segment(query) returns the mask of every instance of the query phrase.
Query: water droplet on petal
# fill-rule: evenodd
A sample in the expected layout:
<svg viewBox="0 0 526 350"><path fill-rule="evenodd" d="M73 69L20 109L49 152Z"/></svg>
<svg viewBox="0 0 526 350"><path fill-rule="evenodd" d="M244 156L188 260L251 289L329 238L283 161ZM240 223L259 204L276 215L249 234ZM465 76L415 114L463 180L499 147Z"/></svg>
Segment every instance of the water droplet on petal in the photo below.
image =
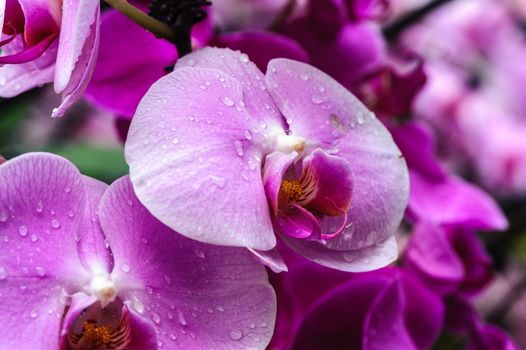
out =
<svg viewBox="0 0 526 350"><path fill-rule="evenodd" d="M241 157L244 155L244 151L243 144L238 140L233 141L234 145L237 155Z"/></svg>
<svg viewBox="0 0 526 350"><path fill-rule="evenodd" d="M175 334L174 333L170 333L170 335L169 335L171 339L175 341L177 338Z"/></svg>
<svg viewBox="0 0 526 350"><path fill-rule="evenodd" d="M322 96L314 95L311 97L311 101L315 104L320 104L326 101L326 100L327 99Z"/></svg>
<svg viewBox="0 0 526 350"><path fill-rule="evenodd" d="M44 208L44 206L42 202L43 201L40 201L37 203L36 210L38 213L42 213Z"/></svg>
<svg viewBox="0 0 526 350"><path fill-rule="evenodd" d="M248 140L252 140L252 135L250 131L251 130L245 129L243 133L245 138Z"/></svg>
<svg viewBox="0 0 526 350"><path fill-rule="evenodd" d="M195 248L194 252L196 256L202 259L205 258L205 253L203 251L196 249Z"/></svg>
<svg viewBox="0 0 526 350"><path fill-rule="evenodd" d="M242 332L238 330L233 330L229 332L230 339L231 339L236 341L241 339L243 336Z"/></svg>
<svg viewBox="0 0 526 350"><path fill-rule="evenodd" d="M4 267L0 267L0 280L5 280L8 276L8 274Z"/></svg>
<svg viewBox="0 0 526 350"><path fill-rule="evenodd" d="M226 182L224 178L223 177L213 176L214 175L210 176L211 181L217 186L217 187L222 188L225 186Z"/></svg>
<svg viewBox="0 0 526 350"><path fill-rule="evenodd" d="M224 97L222 97L221 100L225 106L232 107L234 104L234 102L230 97L226 96Z"/></svg>
<svg viewBox="0 0 526 350"><path fill-rule="evenodd" d="M33 309L30 313L31 318L36 318L38 317L38 313L37 311Z"/></svg>
<svg viewBox="0 0 526 350"><path fill-rule="evenodd" d="M249 61L249 57L245 54L243 54L245 53L241 54L239 58L241 62L246 63L250 62Z"/></svg>
<svg viewBox="0 0 526 350"><path fill-rule="evenodd" d="M46 269L42 267L39 266L35 268L36 272L39 277L44 277L46 274Z"/></svg>
<svg viewBox="0 0 526 350"><path fill-rule="evenodd" d="M55 229L56 229L60 228L60 224L59 220L55 219L52 219L51 222L51 227Z"/></svg>
<svg viewBox="0 0 526 350"><path fill-rule="evenodd" d="M219 312L224 312L225 310L221 305L217 305L219 306L216 306L216 310Z"/></svg>
<svg viewBox="0 0 526 350"><path fill-rule="evenodd" d="M130 266L127 264L125 263L121 265L121 270L124 272L128 273L130 270Z"/></svg>
<svg viewBox="0 0 526 350"><path fill-rule="evenodd" d="M306 81L310 80L309 79L309 77L306 73L302 73L300 76L301 80Z"/></svg>
<svg viewBox="0 0 526 350"><path fill-rule="evenodd" d="M38 240L38 236L36 234L32 234L30 239L31 239L32 242L36 242Z"/></svg>
<svg viewBox="0 0 526 350"><path fill-rule="evenodd" d="M179 143L179 138L175 137L177 138L175 138L172 140L172 144L176 145L177 144Z"/></svg>
<svg viewBox="0 0 526 350"><path fill-rule="evenodd" d="M152 316L152 320L157 324L159 325L161 321L160 315L158 313L154 313Z"/></svg>
<svg viewBox="0 0 526 350"><path fill-rule="evenodd" d="M178 315L177 313L179 323L183 326L187 325L187 321L182 311L178 310Z"/></svg>
<svg viewBox="0 0 526 350"><path fill-rule="evenodd" d="M7 217L7 213L4 212L0 212L0 222L4 222L6 221L8 216Z"/></svg>
<svg viewBox="0 0 526 350"><path fill-rule="evenodd" d="M20 235L20 236L25 237L27 236L28 232L28 230L26 226L22 225L20 227L19 225L18 231Z"/></svg>

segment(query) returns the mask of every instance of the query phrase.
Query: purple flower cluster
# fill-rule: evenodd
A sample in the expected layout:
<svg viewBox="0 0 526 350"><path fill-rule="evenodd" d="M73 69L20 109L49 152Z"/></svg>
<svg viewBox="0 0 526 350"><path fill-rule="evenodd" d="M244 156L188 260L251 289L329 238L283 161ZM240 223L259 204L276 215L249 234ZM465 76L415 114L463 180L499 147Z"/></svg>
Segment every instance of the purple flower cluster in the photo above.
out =
<svg viewBox="0 0 526 350"><path fill-rule="evenodd" d="M519 26L526 20L526 8L519 1L475 0L436 1L382 0L213 0L105 0L105 7L97 0L0 0L0 97L11 98L50 82L63 101L49 114L75 119L74 104L85 98L93 115L110 112L124 147L123 154L130 173L107 184L84 174L63 156L42 152L0 155L0 350L164 349L343 350L420 350L429 349L514 350L520 348L506 331L524 330L509 314L526 287L526 280L511 285L497 302L489 296L494 277L501 278L512 265L526 269L517 257L525 224L520 218L526 192L526 106L524 100L526 36Z"/></svg>

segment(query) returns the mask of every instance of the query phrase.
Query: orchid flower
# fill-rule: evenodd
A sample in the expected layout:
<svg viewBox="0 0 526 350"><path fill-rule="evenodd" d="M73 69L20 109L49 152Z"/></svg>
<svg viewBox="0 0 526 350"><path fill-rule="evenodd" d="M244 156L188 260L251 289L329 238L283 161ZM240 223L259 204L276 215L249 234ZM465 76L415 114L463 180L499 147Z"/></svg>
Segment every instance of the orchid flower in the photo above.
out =
<svg viewBox="0 0 526 350"><path fill-rule="evenodd" d="M46 0L0 0L0 26L2 33L0 40L1 54L0 61L0 97L12 97L45 83L54 82L55 93L62 93L62 104L51 113L53 117L61 117L69 107L80 98L88 83L95 65L98 45L100 6L98 0L76 0L72 1Z"/></svg>
<svg viewBox="0 0 526 350"><path fill-rule="evenodd" d="M322 72L308 65L286 59L271 59L265 77L246 55L226 49L206 48L186 56L177 63L174 71L154 84L142 100L133 119L124 152L130 167L130 178L139 199L156 218L183 235L204 242L221 245L248 247L277 271L286 268L275 250L277 236L300 255L324 265L350 271L362 271L377 268L393 261L397 254L396 241L393 235L402 217L408 198L408 174L404 159L384 126L347 90Z"/></svg>
<svg viewBox="0 0 526 350"><path fill-rule="evenodd" d="M60 157L43 153L32 153L10 160L0 166L0 291L3 301L0 307L0 330L1 348L26 350L38 348L43 350L104 349L264 349L272 334L275 314L275 297L264 270L247 250L206 245L182 237L154 219L137 200L127 177L121 178L110 186L80 174L72 164Z"/></svg>

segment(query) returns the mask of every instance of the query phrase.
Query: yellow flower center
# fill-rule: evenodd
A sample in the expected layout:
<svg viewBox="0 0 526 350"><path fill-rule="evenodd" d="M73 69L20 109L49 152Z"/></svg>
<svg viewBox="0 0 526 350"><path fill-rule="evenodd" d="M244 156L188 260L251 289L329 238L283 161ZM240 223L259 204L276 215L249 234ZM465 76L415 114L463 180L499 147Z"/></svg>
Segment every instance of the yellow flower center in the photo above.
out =
<svg viewBox="0 0 526 350"><path fill-rule="evenodd" d="M281 186L280 190L286 198L288 202L292 201L296 201L300 199L303 195L304 193L299 181L292 180L294 181L283 180L281 184Z"/></svg>
<svg viewBox="0 0 526 350"><path fill-rule="evenodd" d="M87 340L91 341L93 345L107 344L111 341L111 337L110 330L108 326L102 326L98 327L93 323L86 321L83 324L83 328L84 336Z"/></svg>

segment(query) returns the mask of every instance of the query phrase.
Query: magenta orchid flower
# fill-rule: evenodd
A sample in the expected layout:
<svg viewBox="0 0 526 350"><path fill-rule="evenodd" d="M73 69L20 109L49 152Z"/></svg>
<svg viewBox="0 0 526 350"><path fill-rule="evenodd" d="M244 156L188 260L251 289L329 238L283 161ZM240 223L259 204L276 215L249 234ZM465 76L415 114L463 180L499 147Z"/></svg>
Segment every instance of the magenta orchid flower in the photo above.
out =
<svg viewBox="0 0 526 350"><path fill-rule="evenodd" d="M271 59L265 77L245 54L226 49L206 48L186 56L178 62L174 71L154 84L141 102L132 122L125 149L132 183L139 199L156 218L187 237L212 244L248 247L276 270L285 268L274 248L277 236L300 255L324 265L344 270L359 271L374 269L392 262L397 254L396 241L393 235L402 217L408 194L408 176L405 162L386 129L352 94L324 73L308 65L286 59Z"/></svg>
<svg viewBox="0 0 526 350"><path fill-rule="evenodd" d="M54 82L55 93L62 93L62 104L51 113L53 117L61 117L69 107L80 98L88 83L95 65L98 45L100 5L98 0L79 0L69 1L49 0L43 1L21 0L0 0L0 27L2 31L0 46L2 53L0 59L0 97L12 97L42 84Z"/></svg>
<svg viewBox="0 0 526 350"><path fill-rule="evenodd" d="M127 177L119 179L109 187L98 181L81 175L75 167L63 158L49 154L33 153L10 160L0 166L0 232L2 253L0 257L0 293L5 301L0 307L2 348L26 350L38 348L43 350L102 349L264 349L272 334L275 314L275 297L264 270L247 250L206 245L180 236L153 218L137 200Z"/></svg>

